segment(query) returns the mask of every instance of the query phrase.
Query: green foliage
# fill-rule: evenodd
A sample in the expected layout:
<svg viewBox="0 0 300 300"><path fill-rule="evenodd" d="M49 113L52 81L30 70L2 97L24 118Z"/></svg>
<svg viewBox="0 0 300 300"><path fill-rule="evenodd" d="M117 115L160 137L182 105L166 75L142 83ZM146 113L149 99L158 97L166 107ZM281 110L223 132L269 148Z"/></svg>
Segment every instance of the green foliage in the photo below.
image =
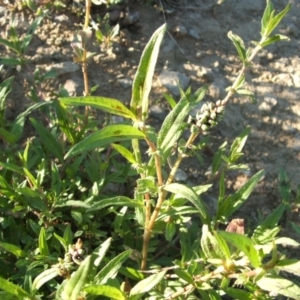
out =
<svg viewBox="0 0 300 300"><path fill-rule="evenodd" d="M242 62L241 70L232 86L227 89L227 95L223 100L205 103L195 117L188 114L204 99L207 87L200 87L194 94L191 89L181 90L179 102L166 94L171 110L158 131L148 125L149 98L155 67L166 26L162 26L155 31L145 48L133 83L130 106L126 107L120 100L103 97L90 96L92 90L83 97L69 97L63 89L56 93L53 101L41 102L32 94L33 103L11 123L5 118L5 102L13 83L13 76L0 83L0 136L5 146L0 151L0 264L0 299L40 299L49 298L63 300L96 299L221 299L225 295L237 299L273 299L275 294L298 300L300 292L298 281L284 275L288 273L299 276L299 262L295 259L288 259L282 249L282 245L299 247L299 243L289 238L279 237L281 217L291 209L293 199L289 180L283 169L279 175L279 192L283 201L266 219L255 225L251 232L244 233L242 228L237 229L232 224L235 212L247 201L259 181L263 179L264 171L258 171L243 186L229 194L226 188L226 177L229 171L247 169L247 165L240 162L243 157L243 150L250 132L249 126L228 146L227 140L220 145L211 162L212 170L209 182L194 186L173 181L182 161L196 155L201 156L201 151L210 144L208 138L197 143L197 138L219 124L229 99L236 93L254 98L253 94L245 88L245 70L262 47L286 38L280 35L270 36L290 8L290 4L276 16L271 1L267 1L267 6L262 19L261 40L254 49L247 49L242 39L230 31L229 35ZM25 65L24 55L35 30L42 20L42 15L33 22L24 39L20 39L12 24L8 39L0 42L14 52L16 56L0 59L1 64ZM125 124L110 124L109 118L99 122L89 113L91 108L126 118ZM22 146L17 143L23 136L24 124L28 117L31 128L38 134ZM219 193L214 212L204 200L205 195L215 184ZM86 63L86 42L74 46L76 62ZM37 73L36 86L54 75ZM75 108L79 106L90 107L84 114ZM292 222L293 230L300 235L300 226ZM26 1L27 6L36 11L35 2ZM92 1L96 4L112 4L114 1ZM190 136L184 140L183 131L190 129ZM88 32L84 31L80 36L88 38ZM31 114L39 112L39 119ZM147 156L143 149L148 145ZM50 121L50 127L42 117ZM111 35L118 34L114 28ZM300 203L298 190L296 200ZM221 229L229 223L226 231Z"/></svg>

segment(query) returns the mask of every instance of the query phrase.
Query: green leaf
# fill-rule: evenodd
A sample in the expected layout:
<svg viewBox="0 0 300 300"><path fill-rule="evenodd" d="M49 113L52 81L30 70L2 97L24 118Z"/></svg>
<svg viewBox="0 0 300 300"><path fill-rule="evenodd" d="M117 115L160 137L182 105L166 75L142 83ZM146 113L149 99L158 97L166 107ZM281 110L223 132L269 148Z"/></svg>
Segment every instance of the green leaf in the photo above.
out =
<svg viewBox="0 0 300 300"><path fill-rule="evenodd" d="M167 223L165 233L166 240L170 242L173 238L176 232L176 226L174 222L172 221L171 221Z"/></svg>
<svg viewBox="0 0 300 300"><path fill-rule="evenodd" d="M37 28L39 26L45 15L43 15L38 17L37 17L34 22L30 25L25 36L22 40L21 48L23 53L25 52L30 43L32 39L33 35Z"/></svg>
<svg viewBox="0 0 300 300"><path fill-rule="evenodd" d="M129 118L135 121L136 117L123 103L118 100L110 98L94 96L88 96L84 97L74 97L60 98L58 99L67 105L80 106L89 106L97 108L113 114L121 116L125 118Z"/></svg>
<svg viewBox="0 0 300 300"><path fill-rule="evenodd" d="M281 272L282 271L294 274L296 276L300 276L300 261L296 259L284 259L277 262L276 267L277 270L278 268Z"/></svg>
<svg viewBox="0 0 300 300"><path fill-rule="evenodd" d="M139 121L143 121L147 118L148 110L148 99L152 84L152 79L159 51L160 45L167 27L166 24L164 24L156 30L150 39L145 48L143 52L133 83L132 92L132 96L130 106L134 114Z"/></svg>
<svg viewBox="0 0 300 300"><path fill-rule="evenodd" d="M228 38L232 40L233 43L236 48L240 58L242 62L246 62L247 58L247 56L245 46L243 41L239 36L232 33L232 31L229 31L228 34Z"/></svg>
<svg viewBox="0 0 300 300"><path fill-rule="evenodd" d="M257 268L261 265L261 260L259 255L258 250L255 249L254 244L251 240L251 239L244 235L222 231L220 231L219 234L222 237L229 243L231 244L246 255L253 266L253 267Z"/></svg>
<svg viewBox="0 0 300 300"><path fill-rule="evenodd" d="M126 159L127 159L130 163L135 164L138 162L135 159L134 155L126 148L123 146L119 144L111 144L112 147L117 151Z"/></svg>
<svg viewBox="0 0 300 300"><path fill-rule="evenodd" d="M143 206L143 204L137 201L124 196L117 196L119 197L114 197L106 199L102 199L98 202L94 204L88 209L87 208L87 212L90 212L100 210L108 206L123 206L134 207L138 207L142 208Z"/></svg>
<svg viewBox="0 0 300 300"><path fill-rule="evenodd" d="M224 155L226 150L227 142L224 142L215 153L213 158L212 165L212 175L215 175L219 169L220 169L222 165L224 160L223 161L223 157Z"/></svg>
<svg viewBox="0 0 300 300"><path fill-rule="evenodd" d="M19 54L20 50L17 44L6 39L0 38L0 44L1 44L7 47L11 50L12 50L18 54Z"/></svg>
<svg viewBox="0 0 300 300"><path fill-rule="evenodd" d="M1 57L0 60L0 65L4 65L13 66L22 65L23 63L23 61L21 59L8 57Z"/></svg>
<svg viewBox="0 0 300 300"><path fill-rule="evenodd" d="M278 275L273 275L269 274L257 281L257 285L262 289L269 292L272 292L273 296L279 294L284 296L287 297L298 300L299 299L300 291L300 287L291 281L287 279L285 279Z"/></svg>
<svg viewBox="0 0 300 300"><path fill-rule="evenodd" d="M77 298L81 290L84 286L86 282L88 276L91 270L92 264L92 255L88 255L80 265L78 269L73 273L71 277L66 283L63 289L62 294L62 300L77 300Z"/></svg>
<svg viewBox="0 0 300 300"><path fill-rule="evenodd" d="M65 240L54 232L54 236L60 243L63 247L65 252L69 251L68 250L68 245Z"/></svg>
<svg viewBox="0 0 300 300"><path fill-rule="evenodd" d="M245 89L237 89L236 92L240 95L244 96L248 96L250 100L251 104L252 102L253 104L257 102L256 100L256 96L255 95L252 91Z"/></svg>
<svg viewBox="0 0 300 300"><path fill-rule="evenodd" d="M214 259L219 258L223 260L229 259L230 257L230 252L228 247L226 243L216 232L212 233L209 229L208 225L203 225L202 229L202 233L201 242L200 240L202 250L207 258L212 258Z"/></svg>
<svg viewBox="0 0 300 300"><path fill-rule="evenodd" d="M135 128L131 126L127 125L110 125L92 134L77 144L73 146L65 156L65 159L87 151L106 146L112 143L127 140L144 138L146 136L142 132Z"/></svg>
<svg viewBox="0 0 300 300"><path fill-rule="evenodd" d="M39 251L42 256L47 256L49 255L49 251L46 239L46 232L44 227L42 227L40 231L39 238Z"/></svg>
<svg viewBox="0 0 300 300"><path fill-rule="evenodd" d="M125 294L120 290L115 287L107 285L92 285L85 287L82 291L92 295L99 295L106 297L110 299L117 300L125 300L127 299L126 294Z"/></svg>
<svg viewBox="0 0 300 300"><path fill-rule="evenodd" d="M21 249L15 245L6 243L0 242L0 247L16 256L17 257L25 257L27 256L26 252Z"/></svg>
<svg viewBox="0 0 300 300"><path fill-rule="evenodd" d="M194 284L194 279L192 275L188 272L185 270L179 269L175 269L174 272L179 278L184 280L185 282L190 284Z"/></svg>
<svg viewBox="0 0 300 300"><path fill-rule="evenodd" d="M49 152L53 154L55 158L58 158L62 163L63 161L63 151L62 147L57 140L57 138L52 135L49 129L47 129L39 122L32 118L30 118L30 120L32 124L38 133L41 139L42 144L44 145Z"/></svg>
<svg viewBox="0 0 300 300"><path fill-rule="evenodd" d="M98 256L97 257L95 260L94 265L98 267L105 256L110 246L112 239L113 238L108 238L107 240L102 243L98 249L94 250L94 254Z"/></svg>
<svg viewBox="0 0 300 300"><path fill-rule="evenodd" d="M170 184L169 184L164 187L164 190L173 193L177 196L183 197L185 199L189 200L198 210L199 211L202 222L202 223L207 224L209 223L210 218L204 203L203 203L201 199L192 188L189 187L182 184L174 183Z"/></svg>
<svg viewBox="0 0 300 300"><path fill-rule="evenodd" d="M163 279L166 273L166 271L164 271L156 274L154 274L139 282L131 289L129 298L127 299L130 300L136 300L141 298L143 296L142 295L151 290Z"/></svg>
<svg viewBox="0 0 300 300"><path fill-rule="evenodd" d="M21 300L28 299L32 299L31 295L17 285L16 285L1 277L0 278L0 289L12 295L17 296L17 298Z"/></svg>
<svg viewBox="0 0 300 300"><path fill-rule="evenodd" d="M272 212L255 230L252 236L252 239L258 244L265 244L272 241L275 236L273 235L276 234L280 231L280 227L276 227L286 209L286 205L282 203L274 210ZM275 227L277 229L274 231Z"/></svg>
<svg viewBox="0 0 300 300"><path fill-rule="evenodd" d="M222 219L222 217L228 218L229 217L237 210L241 207L241 206L248 198L258 182L264 175L264 170L261 170L252 177L236 192L232 195L228 196L221 204L220 202L218 213L218 220Z"/></svg>
<svg viewBox="0 0 300 300"><path fill-rule="evenodd" d="M17 136L14 135L2 128L0 128L0 137L8 143L10 144L14 144L17 140L18 139Z"/></svg>
<svg viewBox="0 0 300 300"><path fill-rule="evenodd" d="M225 289L224 288L224 292L233 299L240 300L252 300L253 298L253 294L239 289L229 287Z"/></svg>
<svg viewBox="0 0 300 300"><path fill-rule="evenodd" d="M268 37L272 32L278 25L286 14L287 14L291 7L291 6L290 2L285 8L285 9L275 16L274 15L274 9L272 10L268 20L266 21L268 21L265 27L265 29L262 33L263 38L264 37Z"/></svg>
<svg viewBox="0 0 300 300"><path fill-rule="evenodd" d="M65 241L67 246L71 244L72 244L73 240L73 234L71 229L71 225L69 224L68 224L64 232L63 237L64 241Z"/></svg>
<svg viewBox="0 0 300 300"><path fill-rule="evenodd" d="M272 4L271 0L267 0L267 5L264 11L264 13L261 22L261 35L264 36L264 32L265 32L269 23L271 16L271 14L274 10L273 4Z"/></svg>
<svg viewBox="0 0 300 300"><path fill-rule="evenodd" d="M278 34L276 35L275 35L271 37L269 37L263 41L263 42L259 44L262 48L279 41L289 41L290 39L289 37L282 35Z"/></svg>
<svg viewBox="0 0 300 300"><path fill-rule="evenodd" d="M108 279L113 278L117 275L118 271L122 264L122 263L126 261L131 254L132 250L127 250L116 256L112 259L104 266L102 270L98 272L94 279L94 282L98 284L104 284L106 283Z"/></svg>
<svg viewBox="0 0 300 300"><path fill-rule="evenodd" d="M176 106L168 115L165 119L161 127L158 137L157 142L158 148L162 150L163 157L162 160L165 161L169 155L169 152L177 141L185 128L184 121L192 109L202 100L206 93L207 87L202 87L196 91L194 95L190 97L187 95L180 99Z"/></svg>
<svg viewBox="0 0 300 300"><path fill-rule="evenodd" d="M281 244L286 246L299 247L300 245L300 243L290 238L286 237L281 237L276 239L275 238L275 243L277 244Z"/></svg>
<svg viewBox="0 0 300 300"><path fill-rule="evenodd" d="M49 269L44 271L37 276L34 281L32 285L32 290L37 290L44 284L54 278L58 275L58 270L55 268L51 268Z"/></svg>
<svg viewBox="0 0 300 300"><path fill-rule="evenodd" d="M290 199L291 191L290 181L286 173L283 169L281 169L279 175L279 190L284 204L288 205L290 203Z"/></svg>
<svg viewBox="0 0 300 300"><path fill-rule="evenodd" d="M231 163L235 163L239 157L240 158L243 154L242 153L243 148L246 143L248 137L250 133L250 126L247 126L246 128L233 142L230 149L230 161Z"/></svg>
<svg viewBox="0 0 300 300"><path fill-rule="evenodd" d="M300 226L292 222L291 223L291 224L296 233L300 235Z"/></svg>

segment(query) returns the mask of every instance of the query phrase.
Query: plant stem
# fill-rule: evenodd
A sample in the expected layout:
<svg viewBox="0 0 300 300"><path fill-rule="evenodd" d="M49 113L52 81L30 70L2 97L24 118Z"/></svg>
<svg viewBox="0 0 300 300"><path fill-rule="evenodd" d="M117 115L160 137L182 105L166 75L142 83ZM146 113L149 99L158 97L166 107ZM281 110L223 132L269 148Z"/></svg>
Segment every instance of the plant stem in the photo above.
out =
<svg viewBox="0 0 300 300"><path fill-rule="evenodd" d="M82 70L84 82L84 96L88 96L89 94L89 86L87 68L87 53L86 44L84 41L83 45L84 49L83 48L83 53ZM88 27L89 23L90 15L91 4L91 0L86 0L86 10L84 27L84 31L86 31ZM90 109L89 106L86 106L85 109L85 120L87 121Z"/></svg>
<svg viewBox="0 0 300 300"><path fill-rule="evenodd" d="M143 240L142 258L141 265L141 270L145 270L147 265L147 259L149 242L151 237L151 234L155 224L155 222L160 211L162 205L166 197L167 192L163 190L162 185L162 181L161 172L161 166L159 154L155 154L155 161L157 170L158 180L159 187L160 189L157 202L149 221L145 225ZM180 153L173 167L167 180L166 184L170 184L173 180L177 170L181 162L184 157L184 154ZM192 133L185 146L187 148L190 146L199 134L200 133ZM150 147L149 141L147 141Z"/></svg>

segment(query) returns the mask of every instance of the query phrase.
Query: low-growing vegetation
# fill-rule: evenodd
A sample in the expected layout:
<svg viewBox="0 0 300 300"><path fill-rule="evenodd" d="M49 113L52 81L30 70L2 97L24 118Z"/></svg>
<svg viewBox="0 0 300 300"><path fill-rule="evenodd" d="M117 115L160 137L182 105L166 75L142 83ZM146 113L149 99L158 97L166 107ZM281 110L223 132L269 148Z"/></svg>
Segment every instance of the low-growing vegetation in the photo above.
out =
<svg viewBox="0 0 300 300"><path fill-rule="evenodd" d="M6 117L6 99L10 92L14 78L5 78L0 85L0 207L1 211L0 260L0 299L56 299L60 300L105 299L276 299L281 296L291 299L300 299L300 261L288 256L283 246L299 247L299 242L280 235L280 219L291 207L289 180L283 170L279 173L279 191L283 202L266 218L249 231L244 231L244 219L237 219L233 216L249 198L257 183L264 179L264 169L257 172L242 187L230 194L226 189L226 175L232 170L244 170L248 167L243 162L243 148L250 133L250 125L229 146L225 140L212 157L210 180L196 186L173 181L181 162L197 155L201 162L201 153L209 144L210 130L218 125L229 102L236 93L254 100L255 96L246 86L246 72L258 52L271 44L287 40L285 36L273 32L290 9L290 4L277 14L271 1L267 0L266 6L261 22L261 39L248 48L240 37L230 31L227 37L233 42L241 62L241 68L233 84L227 88L227 97L212 102L204 101L207 87L202 85L197 91L180 89L180 97L178 101L169 95L164 96L171 109L158 131L148 123L149 99L156 62L166 29L166 24L156 30L144 49L132 86L132 95L129 108L119 100L105 97L93 96L94 87L90 88L87 70L89 57L93 55L88 48L93 29L99 42L108 43L118 32L118 26L108 29L105 33L96 28L88 27L91 2L87 0L84 26L78 34L78 42L72 44L74 51L74 61L83 67L84 97L70 97L64 89L54 92L50 101L39 98L39 84L56 75L52 72L44 73L34 72L35 79L29 93L33 103L11 123ZM12 22L7 39L0 38L0 43L10 50L10 56L0 58L1 65L19 68L28 68L26 52L35 31L47 13L53 13L54 5L60 6L62 2L48 3L47 11L37 7L35 1L23 1L37 16L24 37L19 36ZM203 197L213 186L219 190L215 211L210 209ZM35 133L34 138L28 139L23 129L28 122ZM124 122L112 123L110 115L122 116ZM100 120L94 117L94 109L104 111ZM300 234L300 226L292 223L294 230ZM196 115L191 115L191 110L199 108ZM96 4L106 4L102 1L92 1ZM189 130L189 137L183 133Z"/></svg>

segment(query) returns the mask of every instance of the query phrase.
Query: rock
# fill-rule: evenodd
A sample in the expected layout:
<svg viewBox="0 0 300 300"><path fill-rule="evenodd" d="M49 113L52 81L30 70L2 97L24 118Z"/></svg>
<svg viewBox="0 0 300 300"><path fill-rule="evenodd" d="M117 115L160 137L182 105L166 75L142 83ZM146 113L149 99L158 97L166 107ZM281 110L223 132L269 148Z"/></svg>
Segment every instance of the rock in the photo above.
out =
<svg viewBox="0 0 300 300"><path fill-rule="evenodd" d="M179 72L165 70L159 75L159 79L162 85L168 89L173 95L178 96L180 95L178 85L184 90L187 88L190 82L190 78L183 74Z"/></svg>
<svg viewBox="0 0 300 300"><path fill-rule="evenodd" d="M272 78L272 82L278 84L291 87L292 86L294 85L293 80L293 79L290 74L286 73L281 73L277 75L276 75Z"/></svg>
<svg viewBox="0 0 300 300"><path fill-rule="evenodd" d="M201 39L200 38L200 36L199 33L194 29L190 29L188 32L189 35L193 38L197 40Z"/></svg>
<svg viewBox="0 0 300 300"><path fill-rule="evenodd" d="M68 79L64 84L65 91L66 89L70 97L71 96L76 96L78 93L79 88L80 84L79 85L79 80L73 79Z"/></svg>
<svg viewBox="0 0 300 300"><path fill-rule="evenodd" d="M187 30L183 25L176 25L173 30L173 33L178 37L182 37L186 36L188 31Z"/></svg>
<svg viewBox="0 0 300 300"><path fill-rule="evenodd" d="M258 107L259 110L265 112L271 112L273 108L277 105L277 101L274 95L270 94L264 97L264 100Z"/></svg>
<svg viewBox="0 0 300 300"><path fill-rule="evenodd" d="M177 182L182 182L186 181L188 177L186 173L184 171L179 168L179 170L178 168L175 174L174 179Z"/></svg>
<svg viewBox="0 0 300 300"><path fill-rule="evenodd" d="M132 87L133 80L129 78L120 78L122 79L118 79L117 82L125 89Z"/></svg>
<svg viewBox="0 0 300 300"><path fill-rule="evenodd" d="M167 115L167 113L161 106L157 105L152 105L150 108L150 115L158 120L163 121L164 121L164 120Z"/></svg>
<svg viewBox="0 0 300 300"><path fill-rule="evenodd" d="M138 20L139 22L140 16L139 12L135 11L136 12L131 12L127 13L123 19L121 21L121 27L124 27L129 26L137 22Z"/></svg>
<svg viewBox="0 0 300 300"><path fill-rule="evenodd" d="M298 74L292 74L291 77L292 75L294 85L296 88L300 88L300 75Z"/></svg>
<svg viewBox="0 0 300 300"><path fill-rule="evenodd" d="M69 19L69 17L64 14L62 15L55 16L54 21L60 23L58 24L64 23L68 23Z"/></svg>
<svg viewBox="0 0 300 300"><path fill-rule="evenodd" d="M65 62L59 63L51 65L46 67L46 71L50 71L54 70L56 71L58 76L61 75L69 73L72 73L77 71L80 70L80 66L79 65L69 61L67 61Z"/></svg>

